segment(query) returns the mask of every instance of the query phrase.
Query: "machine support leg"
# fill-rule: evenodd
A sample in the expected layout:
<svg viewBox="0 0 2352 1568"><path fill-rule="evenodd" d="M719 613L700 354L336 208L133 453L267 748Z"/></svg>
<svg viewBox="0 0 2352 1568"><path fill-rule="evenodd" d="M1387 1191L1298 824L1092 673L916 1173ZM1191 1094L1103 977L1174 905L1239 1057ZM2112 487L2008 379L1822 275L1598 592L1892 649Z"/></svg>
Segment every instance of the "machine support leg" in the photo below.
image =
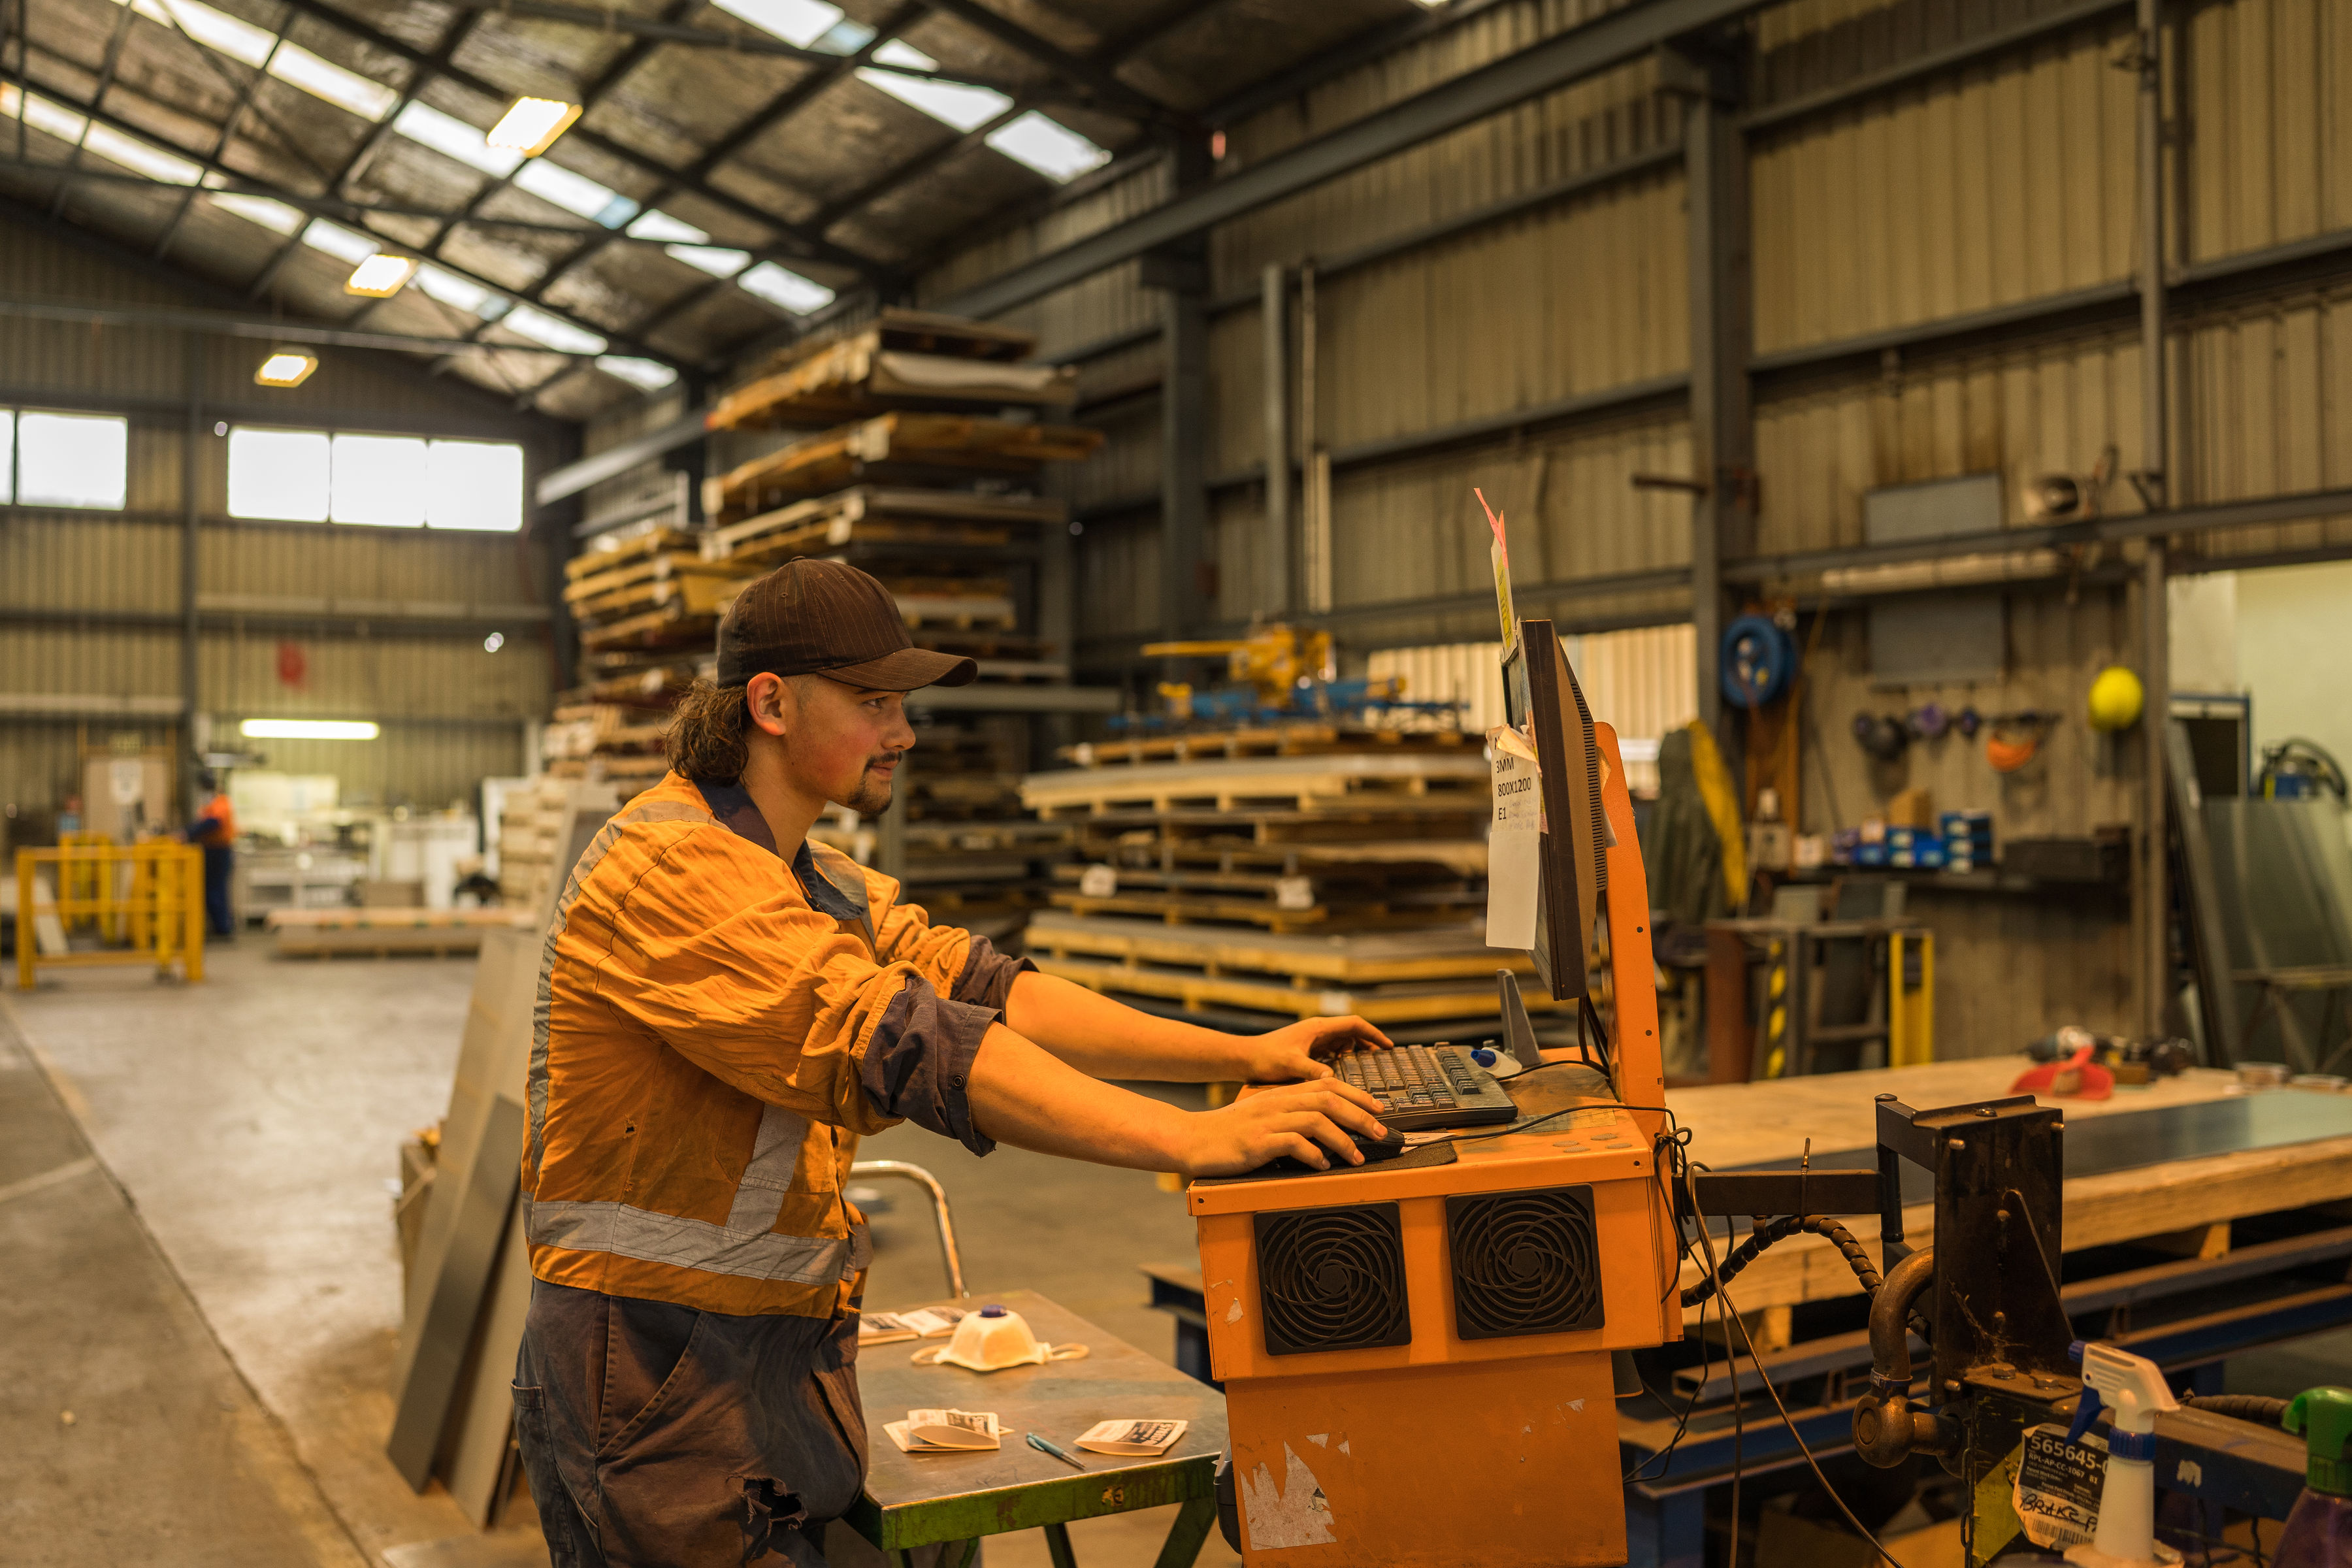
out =
<svg viewBox="0 0 2352 1568"><path fill-rule="evenodd" d="M1192 1568L1207 1538L1217 1523L1217 1505L1213 1498L1196 1498L1183 1504L1165 1540L1153 1568Z"/></svg>

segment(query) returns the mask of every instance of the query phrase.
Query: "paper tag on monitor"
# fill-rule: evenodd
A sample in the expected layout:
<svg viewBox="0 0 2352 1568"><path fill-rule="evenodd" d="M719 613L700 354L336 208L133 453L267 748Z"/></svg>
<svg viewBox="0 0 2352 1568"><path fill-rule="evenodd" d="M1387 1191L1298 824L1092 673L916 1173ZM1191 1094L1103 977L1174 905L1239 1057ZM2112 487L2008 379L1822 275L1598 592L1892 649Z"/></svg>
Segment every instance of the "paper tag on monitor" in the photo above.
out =
<svg viewBox="0 0 2352 1568"><path fill-rule="evenodd" d="M1519 737L1498 726L1489 736L1493 812L1490 823L1488 855L1489 894L1486 939L1489 947L1531 951L1536 942L1542 826L1541 797L1537 765Z"/></svg>

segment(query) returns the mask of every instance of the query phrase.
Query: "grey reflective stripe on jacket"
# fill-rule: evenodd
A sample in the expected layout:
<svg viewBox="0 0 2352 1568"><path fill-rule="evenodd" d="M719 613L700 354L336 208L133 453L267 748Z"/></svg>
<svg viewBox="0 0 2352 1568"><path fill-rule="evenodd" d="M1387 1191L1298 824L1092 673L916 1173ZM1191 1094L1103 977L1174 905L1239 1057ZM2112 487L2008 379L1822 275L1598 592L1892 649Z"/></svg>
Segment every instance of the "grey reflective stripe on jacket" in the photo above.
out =
<svg viewBox="0 0 2352 1568"><path fill-rule="evenodd" d="M522 1195L525 1235L530 1244L609 1254L725 1275L814 1284L847 1279L871 1262L871 1239L865 1223L855 1223L846 1237L804 1237L774 1232L810 1125L805 1117L779 1106L766 1105L755 1139L753 1154L740 1181L724 1226L645 1209L614 1201L534 1200L527 1189ZM534 1037L529 1073L526 1161L535 1173L542 1155L549 1096L552 970L559 938L585 883L628 826L666 822L718 822L712 813L678 802L655 802L617 815L600 830L569 877L546 933L534 1006ZM853 916L872 940L873 927L861 879L855 893L827 873L824 885L856 909Z"/></svg>

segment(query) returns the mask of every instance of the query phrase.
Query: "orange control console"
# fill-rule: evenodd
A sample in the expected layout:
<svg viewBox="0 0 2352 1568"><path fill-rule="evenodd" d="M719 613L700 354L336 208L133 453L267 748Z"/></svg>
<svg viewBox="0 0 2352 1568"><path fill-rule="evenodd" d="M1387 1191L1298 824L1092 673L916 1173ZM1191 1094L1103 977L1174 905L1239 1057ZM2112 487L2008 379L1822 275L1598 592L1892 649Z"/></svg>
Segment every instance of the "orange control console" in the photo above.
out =
<svg viewBox="0 0 2352 1568"><path fill-rule="evenodd" d="M1473 1130L1375 1167L1324 1174L1194 1183L1187 1205L1197 1218L1213 1372L1226 1386L1241 1552L1252 1568L1454 1568L1460 1563L1622 1564L1626 1549L1610 1353L1680 1338L1674 1206L1656 1167L1662 1090L1644 883L1614 733L1596 725L1610 828L1606 889L1616 1022L1610 1096L1567 1092L1584 1069L1562 1067L1531 1079L1516 1131Z"/></svg>

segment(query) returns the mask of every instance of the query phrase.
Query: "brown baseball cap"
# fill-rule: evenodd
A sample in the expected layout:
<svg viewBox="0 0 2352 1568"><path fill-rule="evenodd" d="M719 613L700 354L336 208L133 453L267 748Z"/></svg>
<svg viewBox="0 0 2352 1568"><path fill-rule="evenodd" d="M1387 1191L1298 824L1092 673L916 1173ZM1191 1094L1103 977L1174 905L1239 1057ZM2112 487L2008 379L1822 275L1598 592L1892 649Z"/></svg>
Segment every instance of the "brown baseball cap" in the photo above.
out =
<svg viewBox="0 0 2352 1568"><path fill-rule="evenodd" d="M961 686L977 679L974 659L915 647L891 593L872 575L843 563L803 558L793 560L749 585L736 597L717 630L717 680L724 686L745 682L757 673L818 674L866 689L905 692L929 685Z"/></svg>

